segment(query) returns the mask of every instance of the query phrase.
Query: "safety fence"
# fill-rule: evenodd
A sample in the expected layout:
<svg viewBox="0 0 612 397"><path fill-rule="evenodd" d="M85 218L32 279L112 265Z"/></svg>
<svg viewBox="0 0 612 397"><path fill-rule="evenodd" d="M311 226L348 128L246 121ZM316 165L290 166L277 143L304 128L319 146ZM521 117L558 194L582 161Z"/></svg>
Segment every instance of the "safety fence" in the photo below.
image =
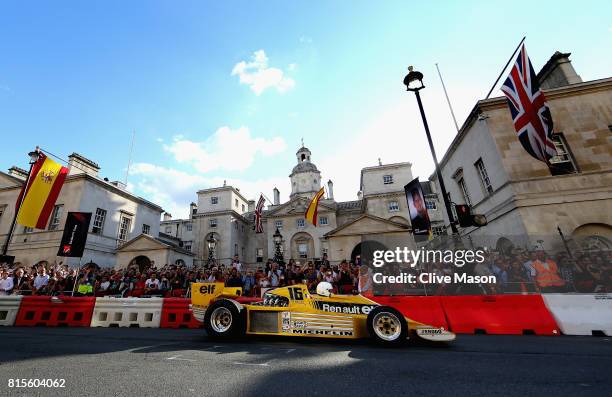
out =
<svg viewBox="0 0 612 397"><path fill-rule="evenodd" d="M612 294L550 294L530 295L416 296L375 296L371 298L379 304L394 307L407 317L415 321L447 329L460 334L571 335L603 335L612 336ZM202 324L194 319L189 307L190 298L134 298L90 297L2 296L0 300L0 326L93 327L201 328ZM237 301L249 303L259 300L258 298L239 297Z"/></svg>

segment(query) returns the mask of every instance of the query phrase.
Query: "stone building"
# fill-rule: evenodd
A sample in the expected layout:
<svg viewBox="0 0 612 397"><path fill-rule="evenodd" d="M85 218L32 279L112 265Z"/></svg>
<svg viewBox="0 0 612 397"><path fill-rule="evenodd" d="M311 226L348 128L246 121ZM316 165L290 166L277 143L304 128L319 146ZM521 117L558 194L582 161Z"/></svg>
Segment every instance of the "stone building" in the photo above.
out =
<svg viewBox="0 0 612 397"><path fill-rule="evenodd" d="M117 249L143 234L155 238L159 236L160 219L163 211L161 207L127 191L123 183L116 181L112 182L99 176L100 167L94 162L74 152L69 158L69 173L63 186L46 228L42 230L27 228L17 225L7 254L15 256L15 261L27 265L32 265L40 261L63 262L72 265L78 264L79 258L66 258L56 256L60 244L67 213L76 211L92 213L89 234L81 263L94 262L101 266L117 266ZM0 172L0 242L5 243L14 214L17 198L27 176L27 171L13 166L8 173ZM129 262L139 254L124 247L125 260Z"/></svg>
<svg viewBox="0 0 612 397"><path fill-rule="evenodd" d="M571 244L612 247L612 78L583 82L571 65L569 55L556 52L537 75L551 111L554 124L554 140L558 155L551 160L553 166L549 169L546 164L531 157L522 147L517 137L505 97L499 97L478 101L440 162L443 177L452 202L470 204L473 213L485 214L489 222L486 227L462 229L462 234L490 247L533 246L543 239L545 246L563 247L558 227ZM437 183L435 173L430 179Z"/></svg>
<svg viewBox="0 0 612 397"><path fill-rule="evenodd" d="M274 257L276 247L272 237L278 228L283 237L281 248L285 261L291 258L302 261L321 259L325 253L333 264L345 259L354 259L360 252L361 243L370 240L386 240L400 241L403 246L414 242L411 233L407 205L404 193L404 186L413 179L410 163L382 164L362 169L358 198L353 201L339 202L334 199L332 181L326 182L326 196L320 201L318 209L318 226L314 227L304 219L304 214L311 199L322 185L320 172L312 160L312 152L303 146L296 152L296 164L290 172L291 191L287 202L280 203L280 192L275 188L273 194L273 202L265 208L263 215L263 233L257 233L253 230L255 201L247 199L237 187L227 185L197 191L197 204L191 204L189 220L173 220L168 218L161 222L161 232L178 236L182 233L183 247L190 247L195 256L195 263L206 263L210 253L207 241L213 236L216 244L212 253L216 260L226 263L236 254L244 263L253 264ZM437 219L437 196L426 181L429 204L433 209L432 217ZM188 232L184 229L188 226L192 229Z"/></svg>

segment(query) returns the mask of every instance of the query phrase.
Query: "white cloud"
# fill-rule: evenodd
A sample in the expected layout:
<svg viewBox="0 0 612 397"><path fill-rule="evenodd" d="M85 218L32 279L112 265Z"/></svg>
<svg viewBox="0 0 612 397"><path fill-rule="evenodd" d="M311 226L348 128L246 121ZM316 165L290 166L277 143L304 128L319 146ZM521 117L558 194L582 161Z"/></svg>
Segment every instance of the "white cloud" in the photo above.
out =
<svg viewBox="0 0 612 397"><path fill-rule="evenodd" d="M222 186L224 182L239 189L247 199L257 199L262 191L268 198L272 199L272 189L277 186L283 194L284 200L288 197L290 188L289 179L285 177L272 177L255 180L247 180L236 178L208 177L148 163L135 163L131 169L130 174L138 177L133 189L147 199L161 206L175 218L184 218L188 216L190 202L197 202L197 191L205 188Z"/></svg>
<svg viewBox="0 0 612 397"><path fill-rule="evenodd" d="M311 37L305 36L301 36L299 39L300 43L311 44L313 41Z"/></svg>
<svg viewBox="0 0 612 397"><path fill-rule="evenodd" d="M216 170L233 171L243 171L249 168L253 163L256 155L270 156L283 152L286 148L286 144L283 138L278 136L268 139L257 137L252 137L249 128L245 127L234 129L225 126L220 128L209 138L203 142L192 141L180 136L175 137L173 143L163 146L165 150L173 154L178 162L192 165L196 170L203 173Z"/></svg>
<svg viewBox="0 0 612 397"><path fill-rule="evenodd" d="M232 71L232 76L238 75L240 83L248 85L255 94L259 96L266 90L270 88L275 88L279 93L283 93L291 89L295 86L295 82L292 78L285 76L285 72L279 68L269 67L268 63L269 59L266 55L264 49L255 51L249 62L243 61L236 64Z"/></svg>

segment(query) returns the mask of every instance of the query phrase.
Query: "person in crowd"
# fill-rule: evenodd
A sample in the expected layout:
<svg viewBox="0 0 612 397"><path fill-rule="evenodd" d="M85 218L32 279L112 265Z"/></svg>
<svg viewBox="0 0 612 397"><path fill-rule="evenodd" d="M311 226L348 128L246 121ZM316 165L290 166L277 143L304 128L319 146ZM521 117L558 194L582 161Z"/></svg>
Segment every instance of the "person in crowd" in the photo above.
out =
<svg viewBox="0 0 612 397"><path fill-rule="evenodd" d="M543 249L538 249L535 253L535 260L531 263L536 272L535 281L541 292L561 292L565 285L565 281L560 276L557 264L553 259L549 257Z"/></svg>
<svg viewBox="0 0 612 397"><path fill-rule="evenodd" d="M37 294L38 290L42 289L48 282L49 280L49 276L46 272L46 268L42 265L38 267L37 275L34 279L31 285L31 289L33 294Z"/></svg>
<svg viewBox="0 0 612 397"><path fill-rule="evenodd" d="M341 294L348 294L352 293L353 289L354 283L352 275L350 271L349 263L344 259L340 264L340 266L337 284L338 284L338 292Z"/></svg>
<svg viewBox="0 0 612 397"><path fill-rule="evenodd" d="M249 270L246 275L242 277L242 281L243 293L244 296L253 296L254 289L256 284L256 281L253 272Z"/></svg>
<svg viewBox="0 0 612 397"><path fill-rule="evenodd" d="M150 295L159 294L160 292L160 288L161 284L159 279L157 278L157 274L155 273L151 273L150 277L145 281L145 285L144 294L146 295Z"/></svg>
<svg viewBox="0 0 612 397"><path fill-rule="evenodd" d="M238 255L234 255L233 260L232 258L231 268L235 268L238 272L242 272L242 268L243 266L239 259L239 257Z"/></svg>
<svg viewBox="0 0 612 397"><path fill-rule="evenodd" d="M30 293L30 287L29 289L30 282L29 277L25 273L24 269L22 267L18 267L14 272L13 281L13 293L16 294L21 294L21 295Z"/></svg>
<svg viewBox="0 0 612 397"><path fill-rule="evenodd" d="M284 278L282 272L278 269L278 265L275 261L271 263L271 268L267 275L268 280L270 284L270 287L279 287Z"/></svg>
<svg viewBox="0 0 612 397"><path fill-rule="evenodd" d="M359 271L358 286L358 290L359 294L366 295L372 295L372 278L368 266L364 264L360 266Z"/></svg>
<svg viewBox="0 0 612 397"><path fill-rule="evenodd" d="M101 281L96 282L95 289L95 295L98 296L103 296L107 294L111 285L111 282L108 276L103 276L101 280Z"/></svg>
<svg viewBox="0 0 612 397"><path fill-rule="evenodd" d="M1 270L0 273L0 296L6 295L10 295L12 292L14 287L14 283L13 278L9 277L9 273L5 270Z"/></svg>
<svg viewBox="0 0 612 397"><path fill-rule="evenodd" d="M230 271L230 272L229 276L225 282L225 286L230 287L241 287L243 286L243 282L241 277L236 267L232 267Z"/></svg>
<svg viewBox="0 0 612 397"><path fill-rule="evenodd" d="M318 284L320 280L319 275L316 269L315 268L314 263L309 261L307 264L304 276L306 280L307 286L309 290L310 291L314 293Z"/></svg>

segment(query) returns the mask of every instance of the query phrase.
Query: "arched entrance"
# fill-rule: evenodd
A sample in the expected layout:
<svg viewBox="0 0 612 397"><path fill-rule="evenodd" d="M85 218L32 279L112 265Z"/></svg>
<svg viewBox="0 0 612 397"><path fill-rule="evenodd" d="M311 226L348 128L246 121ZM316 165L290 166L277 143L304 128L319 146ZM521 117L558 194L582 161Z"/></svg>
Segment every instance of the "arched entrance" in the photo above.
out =
<svg viewBox="0 0 612 397"><path fill-rule="evenodd" d="M387 247L383 244L377 241L370 240L366 240L359 243L352 249L350 261L355 262L358 257L361 259L361 264L365 263L363 262L371 263L373 256L373 252L380 250L386 251Z"/></svg>
<svg viewBox="0 0 612 397"><path fill-rule="evenodd" d="M612 249L612 226L602 223L588 223L590 224L585 224L578 227L572 232L572 236L581 248L587 250L608 250Z"/></svg>
<svg viewBox="0 0 612 397"><path fill-rule="evenodd" d="M147 267L151 265L151 261L150 260L147 256L141 255L137 256L131 260L128 266L130 268L134 267L138 267L139 271L141 272Z"/></svg>
<svg viewBox="0 0 612 397"><path fill-rule="evenodd" d="M496 250L506 255L510 255L513 249L514 249L514 245L509 239L505 237L502 237L497 240L496 246Z"/></svg>

